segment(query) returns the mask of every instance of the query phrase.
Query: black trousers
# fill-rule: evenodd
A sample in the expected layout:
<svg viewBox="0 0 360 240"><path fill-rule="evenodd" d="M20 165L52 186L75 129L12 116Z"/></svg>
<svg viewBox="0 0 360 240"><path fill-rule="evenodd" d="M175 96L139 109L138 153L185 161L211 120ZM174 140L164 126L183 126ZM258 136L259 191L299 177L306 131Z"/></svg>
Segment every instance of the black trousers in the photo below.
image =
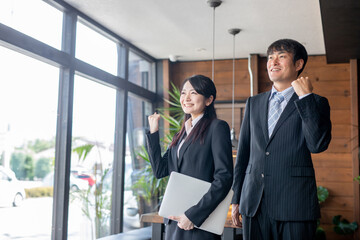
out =
<svg viewBox="0 0 360 240"><path fill-rule="evenodd" d="M185 230L181 229L177 226L177 222L169 220L168 224L166 224L165 229L165 240L221 240L221 236L205 231L195 228L191 230Z"/></svg>
<svg viewBox="0 0 360 240"><path fill-rule="evenodd" d="M264 199L262 199L258 210L255 216L253 217L242 216L243 226L243 239L246 240L311 240L315 239L315 234L317 225L317 221L277 221L269 217L267 213L267 208Z"/></svg>

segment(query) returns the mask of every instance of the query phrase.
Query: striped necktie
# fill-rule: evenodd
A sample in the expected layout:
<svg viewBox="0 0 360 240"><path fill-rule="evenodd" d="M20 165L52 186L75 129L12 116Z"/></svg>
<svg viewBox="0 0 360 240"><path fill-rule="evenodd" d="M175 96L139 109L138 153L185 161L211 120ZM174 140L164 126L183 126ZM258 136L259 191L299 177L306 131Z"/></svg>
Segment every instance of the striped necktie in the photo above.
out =
<svg viewBox="0 0 360 240"><path fill-rule="evenodd" d="M282 111L280 106L282 101L284 100L284 96L280 93L279 92L275 92L273 93L273 97L270 101L269 113L268 122L268 129L269 137L270 137L280 116Z"/></svg>

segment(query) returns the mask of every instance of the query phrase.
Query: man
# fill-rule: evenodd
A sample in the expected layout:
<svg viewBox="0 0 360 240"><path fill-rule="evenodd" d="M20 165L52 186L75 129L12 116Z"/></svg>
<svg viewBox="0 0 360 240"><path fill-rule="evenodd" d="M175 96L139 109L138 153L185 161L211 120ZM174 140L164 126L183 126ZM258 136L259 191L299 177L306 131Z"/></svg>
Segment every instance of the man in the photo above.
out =
<svg viewBox="0 0 360 240"><path fill-rule="evenodd" d="M315 177L311 154L325 151L330 143L331 137L330 107L326 98L312 93L313 87L308 77L299 77L307 62L307 53L303 45L294 40L282 39L271 44L267 51L267 69L269 77L273 83L272 90L247 99L245 115L241 128L233 184L234 196L232 200L232 217L234 225L241 226L240 213L242 218L244 239L248 240L289 239L310 240L314 238L316 227L316 221L320 216Z"/></svg>

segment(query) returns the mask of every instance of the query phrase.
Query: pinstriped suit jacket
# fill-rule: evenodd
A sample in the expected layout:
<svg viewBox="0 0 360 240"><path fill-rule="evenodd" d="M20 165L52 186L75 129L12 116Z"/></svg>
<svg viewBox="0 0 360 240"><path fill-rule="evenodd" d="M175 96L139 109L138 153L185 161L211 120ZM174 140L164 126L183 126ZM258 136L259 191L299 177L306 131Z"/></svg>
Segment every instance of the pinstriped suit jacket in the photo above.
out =
<svg viewBox="0 0 360 240"><path fill-rule="evenodd" d="M316 220L321 216L318 202L314 168L311 157L311 153L318 153L326 150L331 140L331 132L330 109L327 99L315 94L311 94L299 100L295 92L286 106L278 121L269 139L268 132L268 102L270 95L269 91L247 99L245 114L239 137L239 144L234 174L234 181L233 185L234 195L231 203L240 204L240 214L250 217L254 217L263 195L270 217L279 221L299 221Z"/></svg>

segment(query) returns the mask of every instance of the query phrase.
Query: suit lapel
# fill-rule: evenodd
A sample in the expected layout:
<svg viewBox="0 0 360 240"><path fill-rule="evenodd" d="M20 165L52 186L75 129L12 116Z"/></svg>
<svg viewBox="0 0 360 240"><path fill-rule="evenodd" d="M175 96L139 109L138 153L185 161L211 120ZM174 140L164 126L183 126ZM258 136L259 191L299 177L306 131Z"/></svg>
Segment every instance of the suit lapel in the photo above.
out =
<svg viewBox="0 0 360 240"><path fill-rule="evenodd" d="M259 112L260 116L261 125L263 129L264 139L265 137L267 143L269 141L268 128L268 108L271 91L270 91L263 95L264 100L263 98L262 101L261 99L258 114Z"/></svg>
<svg viewBox="0 0 360 240"><path fill-rule="evenodd" d="M287 104L284 110L280 116L278 121L276 124L272 134L269 140L270 141L276 133L277 131L284 122L288 117L296 108L295 104L294 103L295 100L299 98L298 97L296 93L293 93L292 97L291 98Z"/></svg>
<svg viewBox="0 0 360 240"><path fill-rule="evenodd" d="M183 160L184 154L189 146L190 146L191 142L192 142L191 139L187 139L183 144L180 149L179 156L179 158L177 162L177 167L180 168Z"/></svg>
<svg viewBox="0 0 360 240"><path fill-rule="evenodd" d="M177 145L173 147L171 154L171 158L173 166L175 167L174 171L179 172L178 166L177 162L178 163L177 153L179 145L177 143Z"/></svg>
<svg viewBox="0 0 360 240"><path fill-rule="evenodd" d="M186 136L186 132L184 132L182 136L180 138L177 145L173 147L172 155L171 155L173 163L173 164L175 167L175 171L178 172L179 172L178 158L177 155L178 149L181 142Z"/></svg>

